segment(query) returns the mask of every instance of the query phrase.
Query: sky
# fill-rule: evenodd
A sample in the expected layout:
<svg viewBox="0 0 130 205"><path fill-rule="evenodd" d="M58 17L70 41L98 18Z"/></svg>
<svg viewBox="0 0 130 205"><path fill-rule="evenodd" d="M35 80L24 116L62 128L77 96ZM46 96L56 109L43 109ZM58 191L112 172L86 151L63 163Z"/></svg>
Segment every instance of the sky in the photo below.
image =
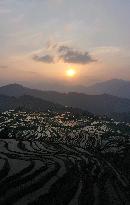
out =
<svg viewBox="0 0 130 205"><path fill-rule="evenodd" d="M11 83L18 83L43 89L47 88L49 89L58 87L65 85L90 85L94 83L111 79L119 79L130 80L130 0L21 0L0 0L0 85ZM66 70L71 69L69 68L76 70L76 75L72 78L66 77Z"/></svg>

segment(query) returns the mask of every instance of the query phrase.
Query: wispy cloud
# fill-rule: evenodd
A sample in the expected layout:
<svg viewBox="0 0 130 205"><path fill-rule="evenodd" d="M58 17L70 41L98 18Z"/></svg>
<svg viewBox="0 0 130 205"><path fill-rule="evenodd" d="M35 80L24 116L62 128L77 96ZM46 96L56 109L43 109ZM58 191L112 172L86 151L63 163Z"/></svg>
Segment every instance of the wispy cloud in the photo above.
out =
<svg viewBox="0 0 130 205"><path fill-rule="evenodd" d="M54 63L54 59L53 56L49 55L40 56L36 55L34 55L33 58L33 60L46 63Z"/></svg>
<svg viewBox="0 0 130 205"><path fill-rule="evenodd" d="M121 52L121 48L119 47L109 46L105 46L103 47L99 47L95 48L94 53L97 54L113 54L120 53Z"/></svg>

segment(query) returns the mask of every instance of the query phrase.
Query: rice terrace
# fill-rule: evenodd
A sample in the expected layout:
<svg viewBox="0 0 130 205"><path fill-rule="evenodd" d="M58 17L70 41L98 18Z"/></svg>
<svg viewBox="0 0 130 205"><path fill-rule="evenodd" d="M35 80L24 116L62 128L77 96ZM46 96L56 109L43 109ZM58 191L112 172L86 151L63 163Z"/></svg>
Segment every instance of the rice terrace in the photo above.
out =
<svg viewBox="0 0 130 205"><path fill-rule="evenodd" d="M75 113L67 112L59 113L48 111L50 112L41 113L17 111L10 110L6 112L1 113L0 118L0 204L15 204L19 205L26 204L70 205L87 204L102 204L129 204L129 185L130 175L129 177L130 166L129 162L130 130L129 125L125 123L119 123L111 119L104 118L83 114L77 116Z"/></svg>

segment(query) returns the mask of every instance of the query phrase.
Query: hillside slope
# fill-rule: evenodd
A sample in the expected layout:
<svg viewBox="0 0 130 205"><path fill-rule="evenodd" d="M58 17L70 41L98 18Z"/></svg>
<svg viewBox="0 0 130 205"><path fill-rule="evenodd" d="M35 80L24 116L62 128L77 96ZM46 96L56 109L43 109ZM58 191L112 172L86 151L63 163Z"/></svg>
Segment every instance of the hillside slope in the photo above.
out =
<svg viewBox="0 0 130 205"><path fill-rule="evenodd" d="M53 91L43 91L32 89L27 88L20 85L14 84L6 86L0 88L0 94L3 94L8 96L12 96L19 97L23 95L28 95L43 99L44 100L49 101L55 104L56 103L60 104L64 106L68 106L70 107L82 109L97 114L101 114L120 113L125 113L130 112L130 99L125 99L110 95L105 94L99 95L88 95L81 93L61 93Z"/></svg>
<svg viewBox="0 0 130 205"><path fill-rule="evenodd" d="M6 111L10 109L20 109L30 111L47 111L48 109L55 110L63 110L64 108L64 106L57 104L52 103L48 101L43 100L38 98L32 97L34 96L29 96L25 95L20 97L10 97L8 96L0 95L0 111Z"/></svg>

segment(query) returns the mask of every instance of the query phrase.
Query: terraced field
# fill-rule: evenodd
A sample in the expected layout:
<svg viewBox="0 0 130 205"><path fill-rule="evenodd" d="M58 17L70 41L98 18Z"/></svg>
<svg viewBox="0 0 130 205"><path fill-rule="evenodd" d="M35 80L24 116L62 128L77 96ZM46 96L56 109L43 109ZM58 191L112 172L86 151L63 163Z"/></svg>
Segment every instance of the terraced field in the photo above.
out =
<svg viewBox="0 0 130 205"><path fill-rule="evenodd" d="M27 205L25 204L34 205L89 205L125 205L130 204L130 162L130 125L122 122L116 122L112 119L102 118L90 115L78 115L70 112L60 113L49 112L45 113L39 113L35 112L31 113L16 111L8 111L0 114L0 205Z"/></svg>
<svg viewBox="0 0 130 205"><path fill-rule="evenodd" d="M92 154L86 149L73 145L68 145L64 143L49 142L49 141L32 140L2 139L0 141L0 205L27 205L25 204L34 205L99 205L126 205L130 204L129 195L129 182L125 175L120 172L112 163L99 154Z"/></svg>

